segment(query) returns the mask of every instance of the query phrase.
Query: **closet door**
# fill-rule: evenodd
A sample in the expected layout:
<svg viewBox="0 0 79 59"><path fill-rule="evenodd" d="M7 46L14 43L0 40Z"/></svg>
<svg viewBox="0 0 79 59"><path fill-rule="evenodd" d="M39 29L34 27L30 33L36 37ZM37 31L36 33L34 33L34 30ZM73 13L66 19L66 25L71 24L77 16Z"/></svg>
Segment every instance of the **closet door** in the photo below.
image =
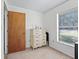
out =
<svg viewBox="0 0 79 59"><path fill-rule="evenodd" d="M24 50L25 48L25 14L23 13L21 13L9 11L8 14L8 53L10 53Z"/></svg>

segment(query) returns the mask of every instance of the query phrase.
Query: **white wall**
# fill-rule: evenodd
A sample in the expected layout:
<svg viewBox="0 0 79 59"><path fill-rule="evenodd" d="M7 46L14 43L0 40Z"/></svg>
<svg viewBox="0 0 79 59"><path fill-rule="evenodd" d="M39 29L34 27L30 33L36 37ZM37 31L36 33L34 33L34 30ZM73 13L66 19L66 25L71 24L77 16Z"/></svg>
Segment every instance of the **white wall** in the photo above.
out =
<svg viewBox="0 0 79 59"><path fill-rule="evenodd" d="M8 11L12 11L24 13L26 14L26 21L25 19L26 23L26 48L29 48L30 46L30 29L31 29L36 26L38 26L42 27L43 25L42 26L43 22L42 24L43 14L38 12L27 9L21 8L16 6L8 5ZM7 46L7 43L6 44ZM7 50L7 49L6 48L6 50Z"/></svg>
<svg viewBox="0 0 79 59"><path fill-rule="evenodd" d="M70 0L65 3L53 9L52 9L46 13L45 12L43 23L44 21L43 25L44 23L44 27L49 33L49 43L50 47L54 48L72 57L74 57L74 47L68 46L64 44L57 42L57 13L65 12L65 11L78 6L77 5L78 3L77 2L79 1L75 0Z"/></svg>
<svg viewBox="0 0 79 59"><path fill-rule="evenodd" d="M1 25L1 31L0 29L1 33L0 36L1 34L0 41L0 49L1 47L0 52L1 57L0 58L3 59L4 59L4 1L6 0L2 0L1 3L1 21L0 19Z"/></svg>

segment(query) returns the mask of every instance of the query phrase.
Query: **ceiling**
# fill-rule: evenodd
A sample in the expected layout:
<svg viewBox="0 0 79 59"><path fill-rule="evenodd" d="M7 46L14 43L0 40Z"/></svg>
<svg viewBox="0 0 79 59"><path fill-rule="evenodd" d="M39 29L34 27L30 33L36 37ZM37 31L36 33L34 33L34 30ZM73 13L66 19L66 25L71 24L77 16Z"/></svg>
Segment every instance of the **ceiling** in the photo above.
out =
<svg viewBox="0 0 79 59"><path fill-rule="evenodd" d="M11 5L13 5L19 7L26 8L37 11L41 12L45 12L55 7L60 4L61 4L67 0L8 0L8 4Z"/></svg>

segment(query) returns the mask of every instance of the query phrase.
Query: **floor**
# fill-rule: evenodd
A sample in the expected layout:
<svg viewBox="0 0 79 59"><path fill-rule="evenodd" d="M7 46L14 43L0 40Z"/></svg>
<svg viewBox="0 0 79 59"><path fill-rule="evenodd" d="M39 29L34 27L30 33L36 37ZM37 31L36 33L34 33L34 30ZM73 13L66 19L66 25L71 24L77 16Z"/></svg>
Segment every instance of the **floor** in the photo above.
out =
<svg viewBox="0 0 79 59"><path fill-rule="evenodd" d="M64 54L59 52L54 49L47 47L41 47L43 48L39 48L34 50L30 49L26 49L25 51L22 51L14 53L8 54L8 59L72 59L72 58Z"/></svg>

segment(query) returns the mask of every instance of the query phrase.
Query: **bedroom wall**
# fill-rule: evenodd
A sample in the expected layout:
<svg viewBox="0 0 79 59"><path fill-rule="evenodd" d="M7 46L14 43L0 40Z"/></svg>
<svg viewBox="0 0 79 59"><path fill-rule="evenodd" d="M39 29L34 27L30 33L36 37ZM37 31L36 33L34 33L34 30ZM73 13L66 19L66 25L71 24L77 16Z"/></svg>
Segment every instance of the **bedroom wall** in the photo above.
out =
<svg viewBox="0 0 79 59"><path fill-rule="evenodd" d="M45 13L43 23L44 21L43 25L44 23L44 27L49 33L49 46L58 50L74 58L74 47L66 45L62 43L57 42L57 13L65 12L65 11L70 9L73 8L77 7L78 2L77 4L77 2L79 1L75 0L68 0L68 1L61 5L60 5L57 7L53 9L52 9L49 11Z"/></svg>
<svg viewBox="0 0 79 59"><path fill-rule="evenodd" d="M0 55L1 55L0 59L4 59L4 1L6 0L2 0L1 3L1 12L0 10L1 14L0 13L1 17L1 21L0 19L1 27L1 31L0 29L1 34L0 35L1 35L0 40L0 49L1 47L0 51Z"/></svg>
<svg viewBox="0 0 79 59"><path fill-rule="evenodd" d="M36 26L44 27L43 26L42 24L44 23L42 23L43 15L42 13L31 10L22 8L20 7L9 5L7 5L8 9L8 11L12 11L24 13L26 14L26 21L25 19L26 23L26 48L29 48L30 46L30 29L31 29ZM7 41L6 44L7 46ZM7 26L6 25L6 27L7 27ZM6 48L6 50L7 50L7 49Z"/></svg>

